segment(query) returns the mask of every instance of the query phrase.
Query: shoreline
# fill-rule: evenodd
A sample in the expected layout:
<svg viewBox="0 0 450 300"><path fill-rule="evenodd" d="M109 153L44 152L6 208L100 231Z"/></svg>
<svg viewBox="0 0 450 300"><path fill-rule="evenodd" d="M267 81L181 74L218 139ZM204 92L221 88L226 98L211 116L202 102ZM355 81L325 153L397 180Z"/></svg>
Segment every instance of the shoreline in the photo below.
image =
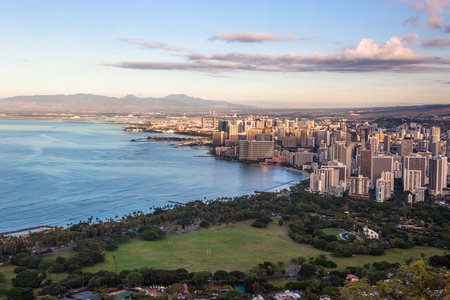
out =
<svg viewBox="0 0 450 300"><path fill-rule="evenodd" d="M276 165L268 164L263 164L259 163L254 165L267 166L269 166L278 168L290 171L293 171L301 173L309 178L310 175L311 174L303 170L296 169L292 167L288 167L275 164Z"/></svg>
<svg viewBox="0 0 450 300"><path fill-rule="evenodd" d="M280 170L283 169L289 171L296 171L296 175L291 173L290 177L296 179L293 183L288 185L291 186L297 183L301 180L303 180L301 173L305 173L297 169L274 165L267 165L271 167L275 167ZM258 187L252 188L247 192L242 193L237 193L233 196L241 196L247 194L255 194L253 190L260 190L258 189L264 190L271 187L276 185L276 182L267 182L269 184ZM20 225L16 227L15 226L11 228L9 227L2 231L6 232L11 231L22 229L25 227L29 228L35 226L34 221L33 224L22 226ZM70 220L66 222L66 221L61 222L61 223L55 220L55 222L48 222L53 226L68 228L66 225ZM210 156L217 157L208 153L208 149L212 149L210 147L206 146L195 145L193 148L197 147L202 149L202 151L206 151L205 156ZM114 215L118 215L123 216L129 214L125 211L121 211L117 213L108 214L106 217L109 218L114 217ZM197 199L203 199L205 194L202 191L201 195L190 197L187 202L194 201ZM99 217L103 214L100 210L93 214L98 217L103 220L105 217ZM82 217L76 219L78 220L86 220L93 213L91 213L82 218ZM144 202L140 209L143 210L147 210L147 206ZM277 169L266 170L271 175ZM162 207L168 203L166 202L157 206ZM214 200L216 198L208 196L208 199ZM282 178L279 182L284 182L290 180L288 179L284 181ZM178 146L172 144L171 147L178 148ZM16 119L15 123L16 122L20 123L20 119ZM69 120L75 123L78 121L73 120ZM264 166L261 164L255 164L253 165ZM38 219L38 225L41 225L39 221ZM274 175L269 176L276 178ZM118 132L121 129L117 129ZM102 125L107 125L106 123ZM235 162L240 162L236 160ZM251 163L247 165L252 165Z"/></svg>

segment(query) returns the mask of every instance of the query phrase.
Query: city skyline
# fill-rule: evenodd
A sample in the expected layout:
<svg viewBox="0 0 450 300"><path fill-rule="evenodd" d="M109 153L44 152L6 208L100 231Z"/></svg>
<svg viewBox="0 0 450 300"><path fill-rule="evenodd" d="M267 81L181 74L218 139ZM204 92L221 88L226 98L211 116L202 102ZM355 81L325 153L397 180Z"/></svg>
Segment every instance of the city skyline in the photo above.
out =
<svg viewBox="0 0 450 300"><path fill-rule="evenodd" d="M450 85L450 0L406 1L356 1L287 1L280 3L272 1L231 1L224 4L207 1L184 2L180 1L155 2L151 1L110 1L107 6L101 1L81 1L75 2L39 1L4 2L0 4L2 47L0 79L4 86L0 94L0 98L24 95L41 95L86 93L120 97L131 94L141 97L163 97L170 94L184 94L210 100L223 100L242 104L299 108L384 106L449 103Z"/></svg>

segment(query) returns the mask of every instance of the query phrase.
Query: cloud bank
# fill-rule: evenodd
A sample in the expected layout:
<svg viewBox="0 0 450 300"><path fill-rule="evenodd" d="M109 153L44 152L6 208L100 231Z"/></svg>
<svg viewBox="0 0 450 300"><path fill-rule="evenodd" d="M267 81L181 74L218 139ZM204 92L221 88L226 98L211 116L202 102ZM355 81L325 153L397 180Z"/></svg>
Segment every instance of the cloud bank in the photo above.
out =
<svg viewBox="0 0 450 300"><path fill-rule="evenodd" d="M303 37L291 34L282 35L278 34L263 33L251 32L245 32L241 33L221 33L217 34L210 38L210 40L221 40L229 42L252 43L258 43L270 41L271 42L283 41L296 40L311 40L312 38L307 36Z"/></svg>
<svg viewBox="0 0 450 300"><path fill-rule="evenodd" d="M303 55L291 52L282 55L266 54L253 54L236 52L232 53L218 53L210 55L199 53L181 53L176 56L185 59L181 62L132 62L128 61L109 64L105 64L106 66L122 68L146 70L178 70L216 73L236 71L287 72L310 72L315 71L338 72L407 72L411 73L422 72L450 72L450 59L420 55L410 48L404 45L417 38L416 34L402 37L396 36L389 39L386 43L378 44L370 39L362 39L356 47L348 48L340 52L332 54L315 53L310 55Z"/></svg>

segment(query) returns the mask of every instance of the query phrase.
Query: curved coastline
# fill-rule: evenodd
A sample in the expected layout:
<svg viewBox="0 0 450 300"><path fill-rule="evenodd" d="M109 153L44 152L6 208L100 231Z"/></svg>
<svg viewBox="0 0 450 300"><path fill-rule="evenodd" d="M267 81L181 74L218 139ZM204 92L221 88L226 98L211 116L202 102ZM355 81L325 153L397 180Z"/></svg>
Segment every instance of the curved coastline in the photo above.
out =
<svg viewBox="0 0 450 300"><path fill-rule="evenodd" d="M202 199L212 199L252 194L256 190L263 190L300 177L293 173L294 169L275 166L268 168L258 168L213 159L207 153L207 149L174 147L170 142L152 143L131 143L130 139L142 137L142 133L124 132L119 125L98 124L93 122L25 119L10 119L0 118L0 135L3 154L0 159L4 167L0 171L0 187L5 195L1 215L3 221L0 227L0 233L45 224L56 226L65 226L69 223L85 220L92 216L102 219L125 215L135 211L143 211L147 213L149 207L166 205L171 200L186 202Z"/></svg>

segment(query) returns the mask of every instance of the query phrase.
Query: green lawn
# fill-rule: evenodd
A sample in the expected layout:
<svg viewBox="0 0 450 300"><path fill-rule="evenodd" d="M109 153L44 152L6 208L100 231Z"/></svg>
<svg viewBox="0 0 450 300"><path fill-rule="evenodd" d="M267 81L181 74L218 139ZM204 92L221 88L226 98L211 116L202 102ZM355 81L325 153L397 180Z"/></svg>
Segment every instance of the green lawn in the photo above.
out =
<svg viewBox="0 0 450 300"><path fill-rule="evenodd" d="M106 253L106 262L84 270L93 272L101 269L116 270L112 257L117 256L118 271L126 269L134 269L146 266L157 268L170 269L185 268L189 271L196 271L205 270L214 271L219 269L232 270L240 270L246 272L251 268L264 261L288 261L294 257L303 256L308 257L327 253L304 245L298 244L292 241L287 234L287 226L280 226L275 222L265 229L250 227L251 221L247 221L238 224L218 227L180 235L170 235L161 241L148 242L140 240L134 240L128 243L120 245L118 250ZM207 253L210 248L210 254Z"/></svg>
<svg viewBox="0 0 450 300"><path fill-rule="evenodd" d="M338 228L329 228L331 229L327 229L323 230L324 233L328 235L334 235L338 236L340 234L345 232L345 231Z"/></svg>
<svg viewBox="0 0 450 300"><path fill-rule="evenodd" d="M292 241L287 234L288 229L286 225L280 227L276 221L264 229L250 227L251 221L193 232L181 235L170 235L161 241L149 242L138 240L134 240L122 245L116 251L106 252L106 262L83 270L93 272L104 269L115 271L115 266L112 256L117 257L117 270L132 269L137 269L145 266L164 269L171 269L184 268L191 272L205 270L213 272L220 269L229 271L236 270L247 272L251 268L264 261L270 261L274 262L281 261L288 262L291 258L301 256L308 258L324 254L331 260L338 264L338 269L343 269L347 266L361 266L365 264L383 260L402 263L410 257L419 258L421 253L425 253L427 257L438 254L442 255L445 250L431 247L416 247L405 250L398 249L388 251L386 255L380 256L357 256L349 258L337 258L331 257L330 253L318 250L310 246L299 244Z"/></svg>
<svg viewBox="0 0 450 300"><path fill-rule="evenodd" d="M349 258L337 258L331 257L330 253L318 250L312 247L296 243L289 238L287 225L279 226L276 220L265 229L254 228L250 226L252 220L236 224L201 230L181 235L170 235L161 241L149 242L136 239L121 245L114 251L106 252L106 262L92 267L83 268L84 271L95 272L103 270L115 271L114 255L117 259L117 270L131 270L141 268L145 266L164 269L171 269L184 268L191 272L204 270L213 272L220 269L229 271L236 270L247 272L259 263L266 261L276 262L281 261L288 263L291 258L302 256L308 259L323 254L338 264L338 269L343 270L347 266L360 266L378 261L385 261L402 263L412 257L418 259L421 253L425 253L426 258L437 254L442 255L445 250L431 247L416 247L405 250L397 249L388 251L384 256L356 256ZM6 275L6 285L10 286L10 278L16 275L12 272L16 266L0 266L0 272ZM66 274L48 274L56 282L68 275ZM58 254L47 256L53 258L71 255L73 251L69 251ZM331 229L326 232L331 234L338 229Z"/></svg>

